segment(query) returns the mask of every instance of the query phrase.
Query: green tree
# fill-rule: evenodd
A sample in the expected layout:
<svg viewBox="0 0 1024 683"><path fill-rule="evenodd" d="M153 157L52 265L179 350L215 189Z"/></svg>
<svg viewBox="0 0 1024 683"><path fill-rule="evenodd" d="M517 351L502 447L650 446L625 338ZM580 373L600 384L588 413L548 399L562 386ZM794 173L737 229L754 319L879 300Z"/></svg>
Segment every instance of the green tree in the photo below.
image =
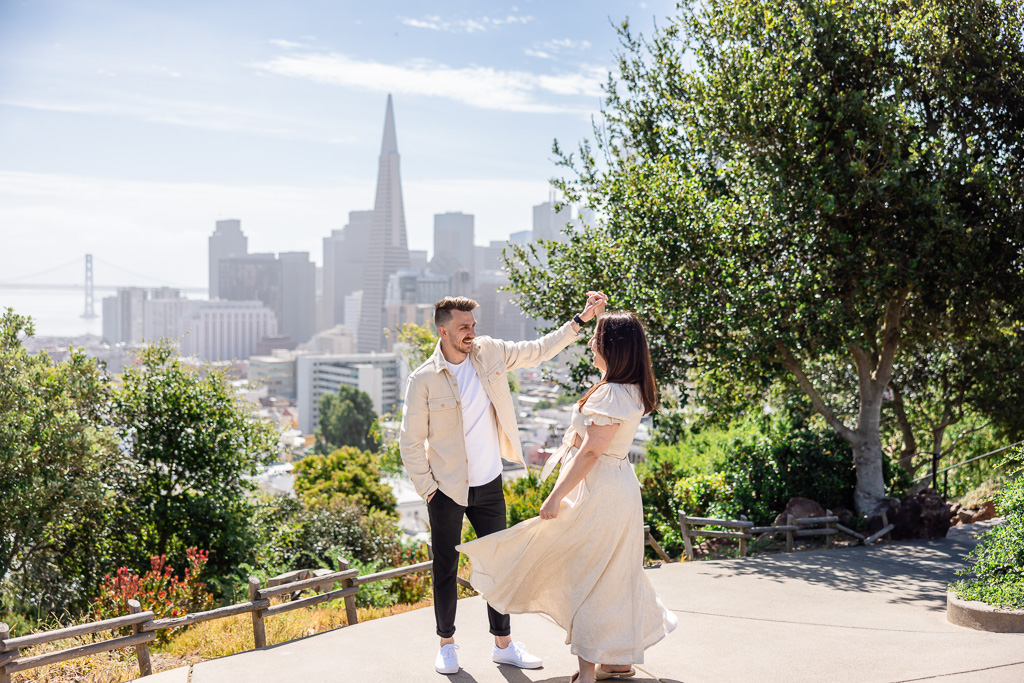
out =
<svg viewBox="0 0 1024 683"><path fill-rule="evenodd" d="M132 504L120 523L133 533L132 548L139 564L146 564L150 555L166 555L173 566L184 566L185 550L191 546L211 551L209 565L215 574L227 572L247 557L252 545L250 493L254 490L253 475L276 452L278 436L274 427L253 415L253 407L243 402L224 373L212 368L197 368L184 363L170 345L154 344L139 351L140 365L128 368L122 375L122 385L114 394L114 422L124 447L134 461L137 472L133 486L125 492Z"/></svg>
<svg viewBox="0 0 1024 683"><path fill-rule="evenodd" d="M375 451L378 445L372 431L375 422L377 418L372 399L364 392L353 386L342 384L339 388L337 394L325 394L320 399L318 408L319 412L317 435L318 449L322 453L328 453L345 446Z"/></svg>
<svg viewBox="0 0 1024 683"><path fill-rule="evenodd" d="M682 5L678 16L646 40L623 26L619 79L609 81L604 121L576 155L554 149L574 177L558 183L568 201L587 201L605 220L585 234L573 234L568 244L546 244L546 264L536 248L514 250L510 258L510 283L534 315L560 320L572 310L570 297L586 285L607 288L613 306L634 308L649 326L655 368L662 382L681 382L691 362L729 382L764 388L782 376L799 387L831 428L852 447L857 479L855 501L858 511L870 515L885 498L881 433L883 399L899 355L935 342L935 329L948 339L968 339L1024 294L1019 256L1024 242L1020 207L1024 198L1024 13L1020 0L982 0L970 3L899 0L710 0ZM843 393L857 407L847 419L814 382L821 359L842 359L849 382Z"/></svg>
<svg viewBox="0 0 1024 683"><path fill-rule="evenodd" d="M345 446L325 455L311 455L295 464L296 475L295 488L298 495L311 507L323 506L338 500L348 501L369 509L394 513L396 500L390 486L381 481L381 472L378 458L373 453L350 446Z"/></svg>
<svg viewBox="0 0 1024 683"><path fill-rule="evenodd" d="M114 492L129 470L112 433L105 425L110 394L109 383L95 360L72 348L64 361L54 363L46 353L30 355L21 341L35 332L31 320L7 308L0 319L0 499L3 511L0 515L0 604L1 610L32 611L39 615L83 608L112 559L107 537L109 515L116 502Z"/></svg>
<svg viewBox="0 0 1024 683"><path fill-rule="evenodd" d="M410 370L415 369L429 358L434 353L438 340L438 335L431 324L419 325L412 323L404 323L399 330L398 339L402 346L402 354L406 361Z"/></svg>

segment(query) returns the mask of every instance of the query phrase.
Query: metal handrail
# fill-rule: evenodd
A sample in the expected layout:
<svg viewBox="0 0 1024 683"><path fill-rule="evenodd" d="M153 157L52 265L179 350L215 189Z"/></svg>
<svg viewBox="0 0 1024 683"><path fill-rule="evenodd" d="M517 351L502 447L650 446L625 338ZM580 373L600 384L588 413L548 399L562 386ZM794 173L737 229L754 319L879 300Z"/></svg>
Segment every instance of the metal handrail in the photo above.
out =
<svg viewBox="0 0 1024 683"><path fill-rule="evenodd" d="M945 473L951 470L997 453L1001 452L1019 445L1024 444L1024 439L1017 442L961 462L930 473L924 476L914 480L914 484L933 477L936 475Z"/></svg>

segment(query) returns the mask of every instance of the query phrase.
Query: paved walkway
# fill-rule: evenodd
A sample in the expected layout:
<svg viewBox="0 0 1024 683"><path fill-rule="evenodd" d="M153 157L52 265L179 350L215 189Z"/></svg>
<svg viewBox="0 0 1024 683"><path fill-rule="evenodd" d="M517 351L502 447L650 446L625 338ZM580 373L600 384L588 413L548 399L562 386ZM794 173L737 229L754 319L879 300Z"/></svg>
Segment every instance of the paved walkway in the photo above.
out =
<svg viewBox="0 0 1024 683"><path fill-rule="evenodd" d="M678 615L680 628L650 650L634 681L674 683L734 682L856 682L935 681L941 683L1024 682L1024 634L994 634L956 627L945 619L945 587L975 541L968 529L954 528L945 540L783 554L735 560L673 564L647 570L664 603ZM393 683L399 681L447 682L431 668L436 650L432 610L424 609L196 665L191 670L191 683L244 681ZM446 678L453 683L565 683L576 667L564 641L564 632L544 617L533 615L513 616L513 635L546 661L543 669L526 671L490 663L490 637L487 633L485 607L479 597L460 601L457 624L461 673ZM186 683L187 668L154 676L153 683Z"/></svg>

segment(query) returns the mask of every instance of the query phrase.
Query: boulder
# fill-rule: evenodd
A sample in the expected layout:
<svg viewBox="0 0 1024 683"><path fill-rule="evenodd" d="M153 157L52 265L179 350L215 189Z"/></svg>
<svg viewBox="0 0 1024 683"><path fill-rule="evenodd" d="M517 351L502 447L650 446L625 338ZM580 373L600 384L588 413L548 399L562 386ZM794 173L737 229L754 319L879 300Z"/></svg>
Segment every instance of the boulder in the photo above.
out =
<svg viewBox="0 0 1024 683"><path fill-rule="evenodd" d="M930 488L919 493L905 497L888 519L895 525L891 536L895 539L927 539L944 538L950 527L950 507L941 495Z"/></svg>
<svg viewBox="0 0 1024 683"><path fill-rule="evenodd" d="M958 523L963 524L970 523L977 511L969 508L964 508L966 509L961 509L957 512L956 517Z"/></svg>
<svg viewBox="0 0 1024 683"><path fill-rule="evenodd" d="M783 512L776 517L773 526L786 525L787 515L791 514L795 518L800 518L821 517L825 516L825 509L818 503L810 499L799 497L795 497L789 500Z"/></svg>
<svg viewBox="0 0 1024 683"><path fill-rule="evenodd" d="M893 498L887 498L881 507L875 515L869 517L867 523L867 535L871 535L879 531L887 525L887 523L892 523L894 514L900 503L899 499ZM884 512L886 517L884 520L882 514Z"/></svg>
<svg viewBox="0 0 1024 683"><path fill-rule="evenodd" d="M972 517L970 521L971 523L983 521L991 519L996 516L996 511L994 502L990 500L982 504L977 512Z"/></svg>
<svg viewBox="0 0 1024 683"><path fill-rule="evenodd" d="M852 511L844 507L841 506L836 508L832 511L834 516L838 517L838 523L850 528L854 525L856 517Z"/></svg>

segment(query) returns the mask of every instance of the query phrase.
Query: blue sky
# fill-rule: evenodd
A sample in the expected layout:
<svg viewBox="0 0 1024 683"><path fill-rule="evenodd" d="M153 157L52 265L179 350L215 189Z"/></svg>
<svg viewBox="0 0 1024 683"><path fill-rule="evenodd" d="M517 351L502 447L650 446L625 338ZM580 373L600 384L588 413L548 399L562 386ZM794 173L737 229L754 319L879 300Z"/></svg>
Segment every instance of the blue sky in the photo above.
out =
<svg viewBox="0 0 1024 683"><path fill-rule="evenodd" d="M371 208L386 96L394 95L410 248L430 249L433 213L460 210L476 214L478 244L530 227L531 206L547 198L547 180L558 173L549 154L553 138L572 146L586 135L602 101L600 87L615 62L616 35L610 23L626 19L643 31L673 11L674 2L473 2L223 1L0 0L0 282L91 252L108 262L173 283L205 285L206 239L218 218L240 218L252 251L308 251L319 262L322 237L345 224L348 211ZM98 283L126 280L97 270Z"/></svg>

